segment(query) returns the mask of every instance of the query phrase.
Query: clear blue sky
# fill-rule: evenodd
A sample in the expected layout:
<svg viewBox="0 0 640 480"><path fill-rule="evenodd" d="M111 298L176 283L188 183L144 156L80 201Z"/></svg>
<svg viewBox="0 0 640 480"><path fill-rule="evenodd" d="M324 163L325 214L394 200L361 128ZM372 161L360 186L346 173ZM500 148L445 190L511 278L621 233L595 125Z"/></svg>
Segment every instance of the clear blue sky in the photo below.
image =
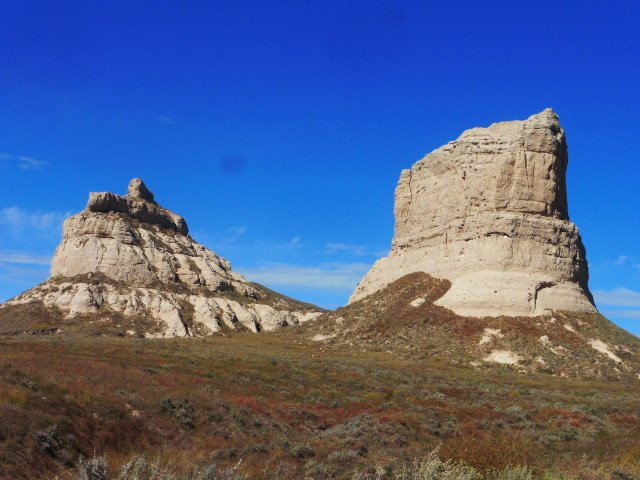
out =
<svg viewBox="0 0 640 480"><path fill-rule="evenodd" d="M60 237L62 218L83 208L90 190L124 192L130 177L143 177L161 203L187 217L194 237L225 257L249 277L288 294L329 307L341 305L372 262L388 250L393 230L393 193L400 171L465 129L504 120L525 118L550 106L558 112L567 132L570 152L569 185L571 217L581 228L591 266L591 284L603 312L630 330L640 334L640 241L638 181L640 177L640 94L640 1L526 2L347 2L199 2L19 1L0 2L0 34L0 299L7 299L47 277L48 262Z"/></svg>

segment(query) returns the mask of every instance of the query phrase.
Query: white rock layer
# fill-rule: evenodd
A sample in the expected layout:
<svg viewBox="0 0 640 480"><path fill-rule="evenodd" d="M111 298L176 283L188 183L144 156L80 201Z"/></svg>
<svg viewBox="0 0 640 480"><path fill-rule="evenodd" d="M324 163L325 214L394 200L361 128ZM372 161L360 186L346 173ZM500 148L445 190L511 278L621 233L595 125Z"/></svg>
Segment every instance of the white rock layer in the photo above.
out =
<svg viewBox="0 0 640 480"><path fill-rule="evenodd" d="M128 195L122 196L107 192L92 193L86 210L66 220L64 224L63 238L52 261L52 279L5 303L1 308L41 301L47 308L55 307L67 318L90 316L105 318L120 316L144 320L154 327L143 333L147 336L177 337L208 334L225 328L257 331L273 329L309 320L321 314L319 310L268 292L252 285L241 275L232 271L230 263L191 238L186 223L182 217L159 206L154 200L154 195L139 178L130 183Z"/></svg>
<svg viewBox="0 0 640 480"><path fill-rule="evenodd" d="M487 128L474 128L463 133L457 140L439 148L402 173L395 195L395 235L389 256L378 260L356 289L350 300L355 301L380 289L406 274L420 271L452 281L451 289L436 303L464 316L535 316L555 310L596 312L588 286L588 269L585 252L578 229L569 219L566 187L567 147L564 131L554 111L548 109L526 120L497 123Z"/></svg>

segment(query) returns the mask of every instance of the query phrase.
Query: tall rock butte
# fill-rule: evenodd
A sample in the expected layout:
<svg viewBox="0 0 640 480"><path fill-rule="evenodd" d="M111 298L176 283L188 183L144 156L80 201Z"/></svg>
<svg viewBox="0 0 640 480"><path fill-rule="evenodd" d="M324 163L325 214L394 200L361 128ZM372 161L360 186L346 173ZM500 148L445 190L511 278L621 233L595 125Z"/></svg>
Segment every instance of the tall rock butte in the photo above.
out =
<svg viewBox="0 0 640 480"><path fill-rule="evenodd" d="M565 134L557 115L551 108L524 120L496 123L486 128L475 128L465 131L458 139L439 148L402 173L395 193L395 233L390 254L378 261L357 287L349 302L357 301L411 272L425 272L435 277L449 280L452 286L437 303L463 316L536 316L553 311L596 312L588 286L588 268L585 250L577 227L569 220L566 181L568 158Z"/></svg>
<svg viewBox="0 0 640 480"><path fill-rule="evenodd" d="M256 284L250 283L241 275L232 271L230 263L191 238L184 218L158 205L153 194L141 179L132 179L126 196L105 192L91 193L86 210L65 220L62 240L52 261L51 279L0 306L0 331L7 331L11 319L28 317L31 312L44 312L55 330L77 330L126 335L163 337L207 335L224 329L262 331L306 321L321 314L320 309L285 297ZM21 325L15 325L14 330L20 331Z"/></svg>

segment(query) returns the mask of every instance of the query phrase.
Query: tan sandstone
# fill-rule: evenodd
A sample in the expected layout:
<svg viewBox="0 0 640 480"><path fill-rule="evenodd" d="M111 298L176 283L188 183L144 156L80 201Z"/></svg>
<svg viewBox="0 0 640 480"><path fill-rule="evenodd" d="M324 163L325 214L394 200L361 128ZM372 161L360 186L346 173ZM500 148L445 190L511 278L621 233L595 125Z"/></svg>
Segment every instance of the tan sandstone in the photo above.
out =
<svg viewBox="0 0 640 480"><path fill-rule="evenodd" d="M390 254L378 261L357 287L350 301L355 301L380 289L406 274L421 271L452 282L452 288L436 303L464 316L534 316L556 310L594 313L595 309L588 287L588 269L585 250L577 227L569 220L566 183L568 157L565 133L555 112L548 109L525 120L496 123L487 128L474 128L466 131L456 140L437 149L402 173L395 194L395 233Z"/></svg>
<svg viewBox="0 0 640 480"><path fill-rule="evenodd" d="M319 309L276 294L258 285L249 283L243 276L233 271L229 262L195 241L188 234L187 223L182 217L158 205L153 194L140 179L132 179L126 196L107 192L91 193L86 210L65 220L62 241L53 257L50 280L5 303L1 308L39 303L51 311L59 311L68 319L82 317L105 320L125 318L130 320L123 332L130 332L131 322L136 324L135 334L166 337L204 335L225 329L270 330L308 320L321 314Z"/></svg>

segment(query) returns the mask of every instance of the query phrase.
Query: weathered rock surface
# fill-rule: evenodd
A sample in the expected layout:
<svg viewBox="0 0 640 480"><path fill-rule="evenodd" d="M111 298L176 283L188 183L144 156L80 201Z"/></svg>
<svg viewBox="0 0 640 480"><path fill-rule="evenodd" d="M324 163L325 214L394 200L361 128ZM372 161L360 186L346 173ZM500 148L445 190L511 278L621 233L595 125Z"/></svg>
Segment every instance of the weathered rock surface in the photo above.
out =
<svg viewBox="0 0 640 480"><path fill-rule="evenodd" d="M53 257L50 280L0 306L0 322L18 308L35 304L60 313L66 320L82 318L88 322L109 324L108 331L130 335L163 336L183 336L204 335L224 329L268 330L305 321L320 315L320 309L285 297L258 285L250 283L241 275L231 270L231 263L190 238L185 219L155 203L153 194L140 179L133 179L128 194L123 196L107 192L91 193L86 210L65 220L62 242Z"/></svg>
<svg viewBox="0 0 640 480"><path fill-rule="evenodd" d="M138 178L133 178L128 187L128 191L127 196L130 198L138 198L150 202L155 202L154 195L148 188L142 179Z"/></svg>
<svg viewBox="0 0 640 480"><path fill-rule="evenodd" d="M167 229L172 229L183 234L188 234L188 227L183 217L159 206L153 200L154 196L140 179L133 179L130 184L128 195L122 196L109 192L92 192L86 210L90 212L103 213L122 213L138 221L158 226Z"/></svg>
<svg viewBox="0 0 640 480"><path fill-rule="evenodd" d="M456 140L434 151L401 174L395 197L395 234L390 255L378 261L354 291L350 301L361 299L409 273L422 272L451 281L451 288L437 303L463 316L536 316L553 311L596 312L588 286L588 268L585 251L578 229L569 219L566 187L567 147L564 131L555 112L548 109L526 120L497 123L487 128L475 128L466 131Z"/></svg>

